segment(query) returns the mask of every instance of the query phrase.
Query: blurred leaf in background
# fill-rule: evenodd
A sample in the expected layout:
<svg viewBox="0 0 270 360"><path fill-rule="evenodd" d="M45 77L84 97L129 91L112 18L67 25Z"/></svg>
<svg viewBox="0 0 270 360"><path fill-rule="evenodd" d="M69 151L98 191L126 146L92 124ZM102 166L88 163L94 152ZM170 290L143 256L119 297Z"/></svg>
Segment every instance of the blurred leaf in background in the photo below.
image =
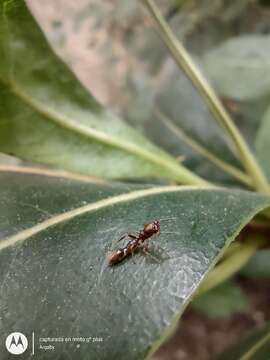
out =
<svg viewBox="0 0 270 360"><path fill-rule="evenodd" d="M253 278L269 278L270 280L270 250L261 250L256 252L256 253L249 261L241 270L241 274Z"/></svg>
<svg viewBox="0 0 270 360"><path fill-rule="evenodd" d="M205 71L218 93L222 96L226 96L238 100L246 100L263 96L270 93L270 77L266 75L270 72L269 51L270 53L270 35L243 35L238 37L228 40L206 54L203 59L203 63Z"/></svg>
<svg viewBox="0 0 270 360"><path fill-rule="evenodd" d="M195 299L191 304L192 308L197 311L203 313L212 318L229 316L236 313L241 312L247 312L249 309L248 299L245 294L240 287L235 284L231 281L228 281L223 283L217 287L212 289L204 294Z"/></svg>
<svg viewBox="0 0 270 360"><path fill-rule="evenodd" d="M172 172L176 171L180 177L182 172L196 180L196 176L185 170L177 161L146 139L123 121L100 105L78 81L69 69L57 57L51 50L42 33L22 1L18 2L4 2L0 8L0 66L0 92L1 96L0 117L1 130L0 137L0 151L17 156L23 159L47 164L76 172L112 178L133 177L164 177L171 178Z"/></svg>

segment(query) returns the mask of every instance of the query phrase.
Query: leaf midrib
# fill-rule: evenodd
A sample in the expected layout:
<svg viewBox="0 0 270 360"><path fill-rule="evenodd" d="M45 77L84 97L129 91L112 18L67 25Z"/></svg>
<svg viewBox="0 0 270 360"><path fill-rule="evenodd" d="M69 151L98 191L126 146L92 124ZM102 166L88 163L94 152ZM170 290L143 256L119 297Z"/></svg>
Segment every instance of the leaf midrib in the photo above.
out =
<svg viewBox="0 0 270 360"><path fill-rule="evenodd" d="M88 204L81 207L70 210L64 213L59 214L52 217L44 221L37 224L32 227L21 231L16 234L9 237L5 239L0 240L0 251L8 247L16 244L25 240L30 237L60 223L70 220L77 216L79 216L88 212L93 212L105 207L111 206L116 204L125 202L137 199L143 197L165 193L174 192L186 191L191 190L197 190L199 191L204 190L208 190L219 189L213 186L214 187L203 188L196 186L162 186L153 188L134 191L106 198L93 203Z"/></svg>
<svg viewBox="0 0 270 360"><path fill-rule="evenodd" d="M242 182L246 185L252 186L252 182L249 176L245 173L239 169L232 165L224 161L206 148L193 138L189 136L179 124L175 124L161 111L157 108L156 113L159 119L169 130L173 132L176 137L183 141L189 146L196 152L210 161L216 166Z"/></svg>
<svg viewBox="0 0 270 360"><path fill-rule="evenodd" d="M79 123L59 113L53 109L43 106L42 103L36 100L18 87L14 81L10 81L8 82L0 78L0 82L9 88L14 95L21 99L24 103L47 119L53 122L62 128L71 130L80 135L102 143L103 144L117 148L121 150L149 161L165 169L169 170L168 177L173 178L185 184L207 185L207 182L191 172L183 166L178 164L177 161L170 157L170 155L165 153L159 149L158 153L148 151L136 145L136 144L119 139L87 126Z"/></svg>
<svg viewBox="0 0 270 360"><path fill-rule="evenodd" d="M47 106L43 106L41 102L37 100L30 96L24 91L13 81L8 82L0 78L0 82L5 86L9 88L11 92L19 98L27 105L33 110L44 117L48 120L52 121L62 128L68 129L88 138L91 138L95 140L106 144L107 145L113 146L134 154L142 156L149 157L150 154L134 144L131 144L122 140L113 137L100 131L74 121L66 116L58 113L55 109L52 109Z"/></svg>
<svg viewBox="0 0 270 360"><path fill-rule="evenodd" d="M168 169L168 178L172 178L184 184L190 185L191 184L195 185L208 186L209 183L193 173L183 166L178 163L175 159L165 152L157 148L158 151L150 150L148 151L136 145L136 144L121 140L108 135L103 132L99 131L81 124L63 115L52 109L43 106L41 102L34 99L18 86L13 77L9 76L8 82L0 77L0 81L25 103L46 118L52 121L59 126L73 131L83 136L111 146L134 155L138 156L155 164L164 169ZM8 40L5 43L9 53L10 61L12 64L13 53L9 45L12 41ZM4 10L3 15L3 19L8 29L9 27L9 20ZM8 30L8 37L10 37L11 32ZM48 41L45 38L44 41Z"/></svg>
<svg viewBox="0 0 270 360"><path fill-rule="evenodd" d="M106 179L99 177L87 175L83 175L78 173L70 172L65 170L61 170L48 168L42 168L36 167L7 164L0 164L0 172L11 172L28 174L37 175L42 175L46 176L51 177L65 178L71 180L83 182L90 183L106 184L107 183Z"/></svg>

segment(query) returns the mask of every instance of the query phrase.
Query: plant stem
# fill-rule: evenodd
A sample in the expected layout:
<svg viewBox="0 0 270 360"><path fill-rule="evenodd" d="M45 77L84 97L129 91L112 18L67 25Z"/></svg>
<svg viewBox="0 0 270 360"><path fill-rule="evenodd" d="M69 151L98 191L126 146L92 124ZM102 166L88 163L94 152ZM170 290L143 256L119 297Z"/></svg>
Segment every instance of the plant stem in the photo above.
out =
<svg viewBox="0 0 270 360"><path fill-rule="evenodd" d="M253 355L255 355L257 351L270 341L270 332L269 332L263 337L254 345L243 355L241 357L239 360L249 360L253 358Z"/></svg>
<svg viewBox="0 0 270 360"><path fill-rule="evenodd" d="M196 152L200 154L206 158L216 166L222 170L248 186L252 186L252 182L249 176L240 170L226 162L221 159L212 153L198 142L190 137L180 128L173 123L162 111L156 110L155 112L164 125L168 127L175 135L182 140L188 145Z"/></svg>
<svg viewBox="0 0 270 360"><path fill-rule="evenodd" d="M188 53L176 37L170 28L153 0L141 0L149 10L151 15L155 21L158 33L161 37L173 56L177 64L185 73L190 79L193 84L201 94L207 104L209 109L218 123L227 133L234 146L236 153L250 177L252 178L255 187L258 191L269 192L269 186L265 177L255 158L249 149L245 141L212 88L196 66Z"/></svg>
<svg viewBox="0 0 270 360"><path fill-rule="evenodd" d="M242 244L238 241L237 240L233 241L230 245L225 251L223 255L222 260L223 261L228 258L229 258L237 251L241 248L242 248Z"/></svg>

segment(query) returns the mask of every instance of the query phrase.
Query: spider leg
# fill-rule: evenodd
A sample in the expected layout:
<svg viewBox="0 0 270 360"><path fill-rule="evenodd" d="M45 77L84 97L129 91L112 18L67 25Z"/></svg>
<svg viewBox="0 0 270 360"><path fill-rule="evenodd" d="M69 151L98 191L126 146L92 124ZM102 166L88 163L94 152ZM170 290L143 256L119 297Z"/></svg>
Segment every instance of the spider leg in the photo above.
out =
<svg viewBox="0 0 270 360"><path fill-rule="evenodd" d="M143 253L144 253L148 256L149 256L154 260L156 261L154 262L160 263L160 261L157 257L152 254L151 253L148 248L149 247L148 245L150 244L145 244L142 248Z"/></svg>
<svg viewBox="0 0 270 360"><path fill-rule="evenodd" d="M128 236L129 238L133 239L137 239L137 235L129 233Z"/></svg>
<svg viewBox="0 0 270 360"><path fill-rule="evenodd" d="M137 263L134 261L134 252L131 252L131 259L134 265L135 264Z"/></svg>
<svg viewBox="0 0 270 360"><path fill-rule="evenodd" d="M159 245L155 243L154 245L153 243L153 247L160 251L161 253L165 253L168 257L170 257L169 253L162 247Z"/></svg>
<svg viewBox="0 0 270 360"><path fill-rule="evenodd" d="M149 252L149 247L151 246L152 249L155 250L159 251L159 253L165 253L168 258L170 257L169 253L162 247L156 242L151 240L153 240L153 236L151 239L150 238L146 240L145 241L142 247L147 251ZM154 237L157 236L159 236L160 233L158 233L154 235ZM154 256L153 254L150 255Z"/></svg>
<svg viewBox="0 0 270 360"><path fill-rule="evenodd" d="M126 233L124 234L116 241L119 242L125 238L128 237L132 239L134 239L138 237L134 234L130 233Z"/></svg>

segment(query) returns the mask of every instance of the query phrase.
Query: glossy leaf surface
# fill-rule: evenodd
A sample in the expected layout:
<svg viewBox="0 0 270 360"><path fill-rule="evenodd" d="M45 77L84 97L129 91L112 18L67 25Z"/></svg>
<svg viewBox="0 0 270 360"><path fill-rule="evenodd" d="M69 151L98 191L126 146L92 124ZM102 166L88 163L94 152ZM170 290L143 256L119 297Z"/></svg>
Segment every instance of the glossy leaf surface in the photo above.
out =
<svg viewBox="0 0 270 360"><path fill-rule="evenodd" d="M96 337L103 340L87 343L70 342L55 343L54 359L61 359L66 353L77 359L140 359L156 349L171 331L202 280L243 226L258 212L270 204L268 197L247 192L214 188L202 189L195 187L166 187L140 188L126 185L85 182L54 176L19 172L14 171L1 171L0 184L0 230L1 322L0 333L2 338L12 331L20 331L31 339L31 333L35 333L35 348L39 359L46 359L50 354L39 348L40 338L55 337L85 338ZM115 242L124 232L140 230L145 222L165 218L172 220L161 221L161 234L149 242L150 256L141 251L117 266L108 267L107 256L110 250L124 244ZM0 349L3 359L10 358L4 347ZM28 359L31 348L20 358Z"/></svg>

